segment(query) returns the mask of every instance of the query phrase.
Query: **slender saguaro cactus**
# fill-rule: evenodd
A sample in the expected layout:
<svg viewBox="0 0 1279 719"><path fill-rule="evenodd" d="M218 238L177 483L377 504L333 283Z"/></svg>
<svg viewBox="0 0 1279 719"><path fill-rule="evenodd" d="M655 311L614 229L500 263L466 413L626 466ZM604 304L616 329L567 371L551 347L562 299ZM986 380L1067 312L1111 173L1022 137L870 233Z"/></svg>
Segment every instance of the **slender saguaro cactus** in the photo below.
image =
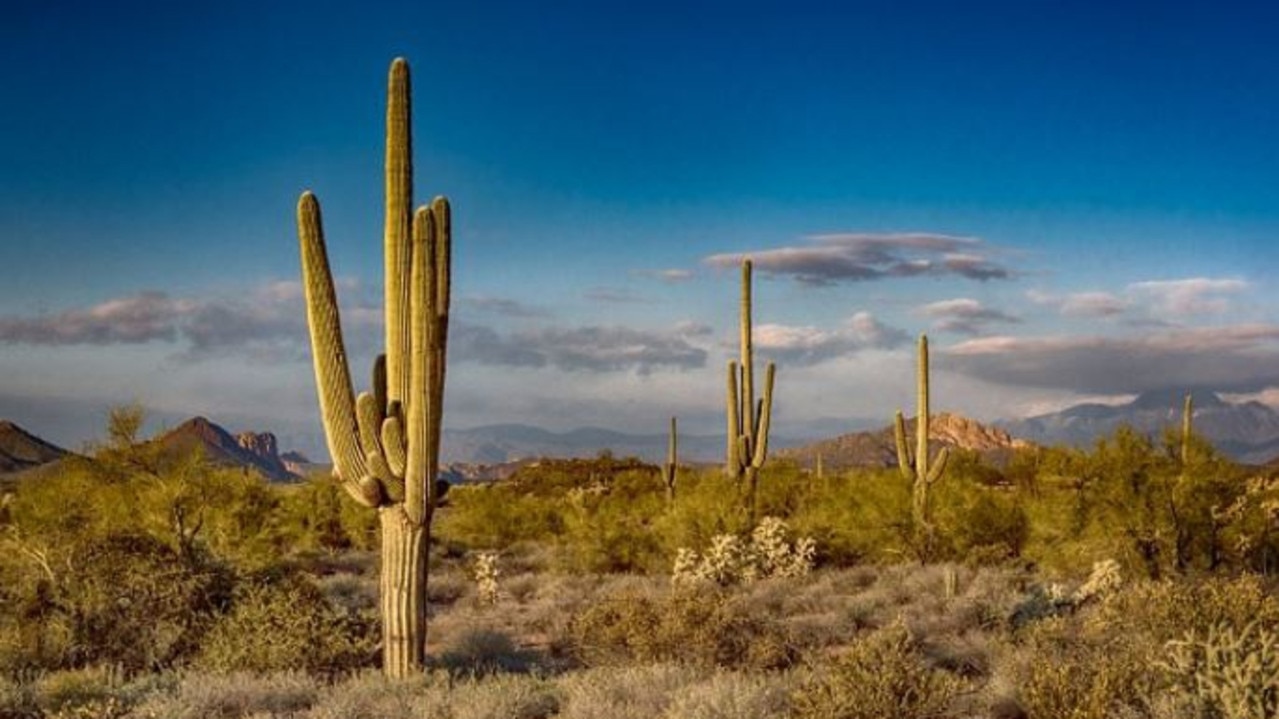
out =
<svg viewBox="0 0 1279 719"><path fill-rule="evenodd" d="M949 454L948 448L942 448L934 460L930 460L928 439L930 423L928 345L926 335L921 335L918 344L916 443L916 449L912 456L906 437L905 421L900 410L895 414L895 436L899 468L903 477L913 484L912 512L915 523L925 543L925 550L932 544L933 528L928 493L932 485L942 477Z"/></svg>
<svg viewBox="0 0 1279 719"><path fill-rule="evenodd" d="M662 474L666 489L667 503L674 503L676 484L676 479L678 466L677 449L677 417L671 416L670 422L667 459L662 468Z"/></svg>
<svg viewBox="0 0 1279 719"><path fill-rule="evenodd" d="M740 330L740 364L736 361L728 362L726 408L727 426L726 472L733 479L745 479L747 490L745 501L750 521L754 520L755 502L759 470L766 461L775 372L775 365L771 362L767 365L763 396L757 401L754 395L754 370L751 321L752 303L751 283L752 263L746 258L741 267Z"/></svg>
<svg viewBox="0 0 1279 719"><path fill-rule="evenodd" d="M409 67L401 57L391 64L388 83L385 177L386 351L374 364L371 391L354 395L342 337L336 297L323 236L319 202L311 192L303 192L298 204L298 229L314 367L324 428L337 479L356 502L378 511L381 528L381 597L384 672L391 677L405 677L423 668L425 658L427 555L432 511L436 503L450 289L451 220L448 200L439 197L412 213L412 184Z"/></svg>
<svg viewBox="0 0 1279 719"><path fill-rule="evenodd" d="M1192 433L1193 401L1192 394L1187 393L1184 398L1182 421L1180 455L1182 466L1185 467L1189 465L1190 457L1190 449Z"/></svg>

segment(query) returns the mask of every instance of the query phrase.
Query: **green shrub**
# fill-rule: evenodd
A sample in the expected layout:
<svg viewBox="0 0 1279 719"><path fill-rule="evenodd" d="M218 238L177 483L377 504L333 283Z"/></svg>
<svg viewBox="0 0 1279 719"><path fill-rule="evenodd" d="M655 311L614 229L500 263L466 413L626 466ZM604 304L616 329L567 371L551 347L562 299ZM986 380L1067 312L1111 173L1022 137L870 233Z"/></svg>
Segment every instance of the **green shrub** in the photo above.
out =
<svg viewBox="0 0 1279 719"><path fill-rule="evenodd" d="M197 665L216 672L249 671L261 672L295 670L323 673L343 672L373 664L376 656L376 631L370 618L339 611L328 603L319 589L310 581L298 574L281 577L264 577L247 581L236 589L231 610L208 632L197 659Z"/></svg>
<svg viewBox="0 0 1279 719"><path fill-rule="evenodd" d="M570 623L569 632L574 654L588 665L664 662L682 662L699 666L773 668L789 666L797 657L781 625L750 614L723 593L700 589L696 591L676 592L657 598L626 594L609 597L575 614Z"/></svg>
<svg viewBox="0 0 1279 719"><path fill-rule="evenodd" d="M899 621L868 636L832 662L794 692L792 698L793 715L799 719L921 719L942 716L949 705L967 685L963 680L945 671L929 666L910 631Z"/></svg>

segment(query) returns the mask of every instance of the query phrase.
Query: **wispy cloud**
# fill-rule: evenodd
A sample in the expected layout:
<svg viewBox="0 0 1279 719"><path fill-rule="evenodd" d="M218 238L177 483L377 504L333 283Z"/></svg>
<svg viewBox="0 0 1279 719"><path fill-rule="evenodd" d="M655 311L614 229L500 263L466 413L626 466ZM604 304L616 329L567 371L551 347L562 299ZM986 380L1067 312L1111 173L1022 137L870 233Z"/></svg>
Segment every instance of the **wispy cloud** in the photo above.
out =
<svg viewBox="0 0 1279 719"><path fill-rule="evenodd" d="M930 303L919 308L920 313L934 320L933 328L938 331L945 331L971 335L984 334L991 323L1020 323L1019 318L997 309L985 306L977 300L970 298L957 298Z"/></svg>
<svg viewBox="0 0 1279 719"><path fill-rule="evenodd" d="M1204 315L1223 314L1231 308L1231 296L1237 295L1249 289L1250 285L1246 281L1232 278L1196 278L1139 282L1129 285L1128 290L1135 295L1149 302L1156 313L1168 316Z"/></svg>
<svg viewBox="0 0 1279 719"><path fill-rule="evenodd" d="M175 347L174 359L195 361L236 352L257 360L302 359L306 354L307 334L301 284L294 282L273 282L237 298L176 298L154 290L111 299L91 306L32 316L0 316L0 343L39 346L169 344ZM381 312L362 304L343 307L343 325L351 337L362 340L368 329L381 325ZM348 289L353 289L353 282L344 282Z"/></svg>
<svg viewBox="0 0 1279 719"><path fill-rule="evenodd" d="M810 365L869 349L887 349L899 346L908 341L908 336L902 330L885 325L868 312L862 311L852 316L838 329L826 330L811 326L792 326L777 324L762 324L754 327L753 340L756 350L770 359L796 365Z"/></svg>
<svg viewBox="0 0 1279 719"><path fill-rule="evenodd" d="M1028 338L990 337L967 340L943 351L945 365L956 371L998 384L1030 387L1064 389L1087 394L1118 394L1170 388L1204 387L1227 391L1251 392L1279 385L1279 325L1253 324L1222 327L1181 328L1128 337L1085 337L1055 336Z"/></svg>
<svg viewBox="0 0 1279 719"><path fill-rule="evenodd" d="M990 247L980 239L928 233L842 233L811 236L808 244L742 253L715 254L703 260L712 267L723 268L738 266L743 258L750 257L756 269L768 274L786 276L808 285L827 285L835 283L922 276L955 276L978 281L1011 278L1015 272L990 257Z"/></svg>
<svg viewBox="0 0 1279 719"><path fill-rule="evenodd" d="M584 291L584 297L589 300L614 304L647 304L650 300L625 289L605 287L594 287Z"/></svg>
<svg viewBox="0 0 1279 719"><path fill-rule="evenodd" d="M1248 282L1240 279L1195 277L1191 278L1134 282L1125 286L1121 292L1091 291L1059 295L1035 290L1027 291L1027 297L1036 304L1056 308L1063 316L1082 318L1103 318L1124 316L1129 324L1149 326L1165 325L1192 317L1224 314L1232 308L1233 299L1252 288Z"/></svg>
<svg viewBox="0 0 1279 719"><path fill-rule="evenodd" d="M538 368L549 367L564 371L610 372L633 371L644 374L660 369L696 369L706 365L707 351L688 342L688 328L679 327L672 331L641 330L623 327L592 326L572 328L553 327L502 334L491 328L473 325L459 325L450 330L450 358L459 361L491 365Z"/></svg>
<svg viewBox="0 0 1279 719"><path fill-rule="evenodd" d="M636 270L631 273L637 276L654 279L670 284L674 284L688 282L694 278L695 274L693 270L680 268L668 268L666 269L652 269Z"/></svg>
<svg viewBox="0 0 1279 719"><path fill-rule="evenodd" d="M468 307L479 311L512 318L523 319L543 318L549 316L549 312L542 308L531 306L509 298L482 295L466 297L462 299L462 304Z"/></svg>

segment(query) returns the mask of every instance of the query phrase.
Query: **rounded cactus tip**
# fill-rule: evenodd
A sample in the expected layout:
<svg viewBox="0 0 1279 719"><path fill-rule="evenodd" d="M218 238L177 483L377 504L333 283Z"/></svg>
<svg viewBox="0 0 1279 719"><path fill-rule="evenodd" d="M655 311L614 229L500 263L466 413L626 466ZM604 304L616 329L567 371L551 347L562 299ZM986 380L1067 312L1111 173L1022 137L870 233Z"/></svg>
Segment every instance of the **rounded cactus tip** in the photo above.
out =
<svg viewBox="0 0 1279 719"><path fill-rule="evenodd" d="M397 56L392 60L390 68L392 73L399 72L406 72L408 69L408 62L406 58L402 56Z"/></svg>
<svg viewBox="0 0 1279 719"><path fill-rule="evenodd" d="M298 208L301 210L310 210L318 208L318 199L314 193L310 189L302 191L298 201Z"/></svg>

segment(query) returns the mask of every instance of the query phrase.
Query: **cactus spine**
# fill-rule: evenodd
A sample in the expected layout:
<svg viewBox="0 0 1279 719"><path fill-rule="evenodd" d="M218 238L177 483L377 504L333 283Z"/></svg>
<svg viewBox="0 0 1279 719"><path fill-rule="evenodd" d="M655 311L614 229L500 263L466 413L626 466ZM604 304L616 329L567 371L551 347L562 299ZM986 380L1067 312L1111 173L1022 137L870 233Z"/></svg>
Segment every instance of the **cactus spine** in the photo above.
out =
<svg viewBox="0 0 1279 719"><path fill-rule="evenodd" d="M662 473L666 489L667 503L673 503L675 496L677 471L678 467L677 424L677 419L673 416L670 420L667 461L663 464Z"/></svg>
<svg viewBox="0 0 1279 719"><path fill-rule="evenodd" d="M1193 402L1192 396L1189 392L1184 398L1182 421L1180 453L1181 462L1183 467L1188 466L1190 461L1190 449L1192 433Z"/></svg>
<svg viewBox="0 0 1279 719"><path fill-rule="evenodd" d="M337 479L358 503L378 510L382 536L381 597L384 672L393 677L405 677L423 668L425 658L427 554L431 515L436 502L450 288L451 209L443 197L412 213L412 184L409 67L402 58L392 62L388 82L386 155L385 282L386 351L374 364L372 390L354 396L341 330L337 301L326 252L318 200L308 190L298 202L298 228L314 367L324 428Z"/></svg>
<svg viewBox="0 0 1279 719"><path fill-rule="evenodd" d="M906 436L905 420L900 410L896 412L894 425L899 467L902 476L912 483L912 515L922 540L925 553L931 548L934 530L929 502L929 488L940 479L945 468L949 453L948 448L942 448L934 460L930 460L929 443L928 445L930 418L928 345L926 335L921 335L918 342L916 442L916 449L912 455Z"/></svg>
<svg viewBox="0 0 1279 719"><path fill-rule="evenodd" d="M766 459L775 372L775 365L771 362L767 365L763 396L757 402L754 396L754 370L751 321L752 303L751 281L752 263L746 258L741 266L740 331L740 364L736 361L728 362L726 411L727 424L726 472L732 478L746 482L746 506L749 519L753 525L759 471Z"/></svg>

